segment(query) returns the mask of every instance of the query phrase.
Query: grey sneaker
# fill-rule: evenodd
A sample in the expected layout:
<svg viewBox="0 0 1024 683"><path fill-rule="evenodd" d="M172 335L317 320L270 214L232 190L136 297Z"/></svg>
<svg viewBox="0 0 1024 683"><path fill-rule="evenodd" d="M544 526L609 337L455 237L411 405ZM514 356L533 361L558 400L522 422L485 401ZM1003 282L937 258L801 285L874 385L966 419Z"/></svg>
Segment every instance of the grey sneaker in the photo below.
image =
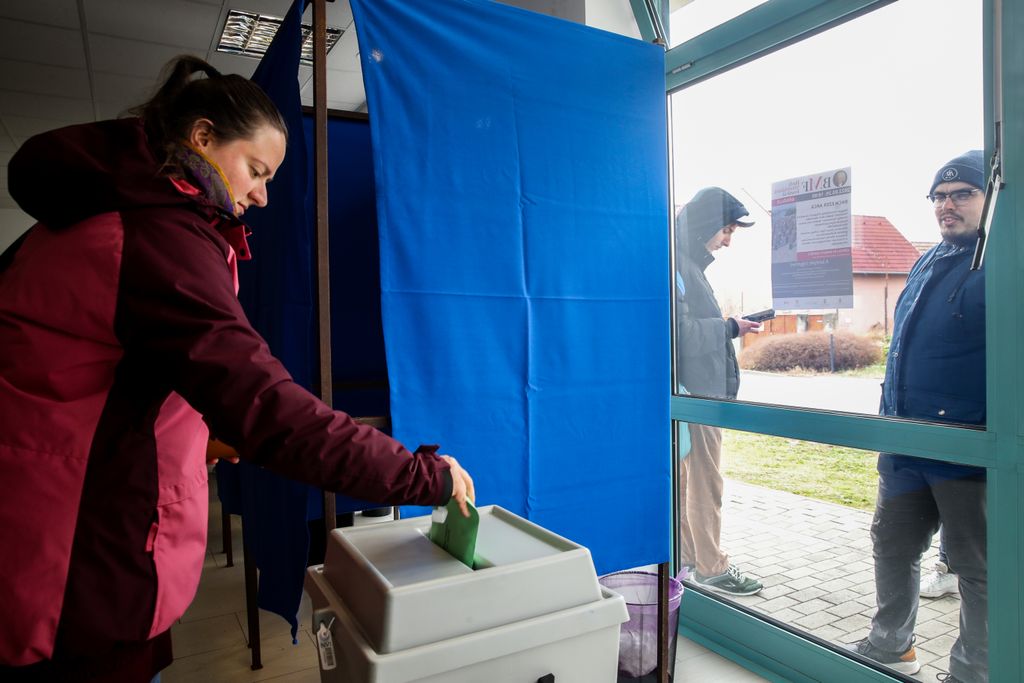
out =
<svg viewBox="0 0 1024 683"><path fill-rule="evenodd" d="M694 571L693 578L694 582L701 586L713 591L727 595L738 596L744 596L755 595L763 589L763 585L759 581L742 575L734 565L730 565L725 573L715 576L706 576Z"/></svg>
<svg viewBox="0 0 1024 683"><path fill-rule="evenodd" d="M886 666L895 671L906 674L915 674L922 668L916 657L916 652L912 641L910 648L904 652L891 652L879 649L871 644L867 637L854 643L841 645L844 649L868 658Z"/></svg>
<svg viewBox="0 0 1024 683"><path fill-rule="evenodd" d="M937 560L933 569L921 578L920 591L921 597L930 598L938 598L948 594L960 598L958 580L958 575L950 573L946 564Z"/></svg>
<svg viewBox="0 0 1024 683"><path fill-rule="evenodd" d="M941 683L963 683L951 674L947 672L941 672L936 674L936 679Z"/></svg>

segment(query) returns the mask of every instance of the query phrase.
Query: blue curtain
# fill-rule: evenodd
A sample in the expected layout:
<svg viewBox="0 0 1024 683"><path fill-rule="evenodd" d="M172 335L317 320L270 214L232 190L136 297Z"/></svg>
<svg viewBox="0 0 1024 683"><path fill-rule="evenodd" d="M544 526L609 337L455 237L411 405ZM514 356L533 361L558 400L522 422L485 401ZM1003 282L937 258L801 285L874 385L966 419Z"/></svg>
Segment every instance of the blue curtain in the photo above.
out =
<svg viewBox="0 0 1024 683"><path fill-rule="evenodd" d="M239 263L240 299L248 317L298 383L310 390L318 384L319 363L315 263L315 232L312 181L313 142L312 117L303 115L297 78L301 48L301 17L307 0L296 0L251 79L264 89L282 113L290 130L286 157L268 188L268 206L245 216L252 229L253 260ZM330 120L329 148L334 152L329 160L332 312L332 377L341 386L333 395L335 407L357 416L387 414L386 375L380 319L374 192L368 127L365 121ZM259 607L279 614L291 624L294 638L309 548L308 520L323 518L322 491L278 476L244 461L235 466L223 462L217 466L218 492L224 509L243 516L245 539L259 571ZM377 507L375 503L337 495L338 513Z"/></svg>
<svg viewBox="0 0 1024 683"><path fill-rule="evenodd" d="M660 47L500 4L476 0L352 0L372 128L380 236L382 305L394 435L406 444L435 443L464 462L476 480L480 504L497 503L591 549L599 573L668 560L670 544L669 322L667 155L663 51Z"/></svg>
<svg viewBox="0 0 1024 683"><path fill-rule="evenodd" d="M281 110L289 129L287 154L268 190L268 207L245 217L254 234L249 238L254 260L239 263L240 300L253 325L298 382L309 389L316 373L315 336L315 304L312 267L314 235L310 219L312 213L307 153L297 78L301 45L300 21L307 0L295 0L253 77ZM243 462L235 466L223 462L217 465L218 491L226 510L243 515L245 541L260 572L258 606L280 615L291 624L293 639L297 631L297 615L308 548L306 509L310 487L277 476L257 466Z"/></svg>

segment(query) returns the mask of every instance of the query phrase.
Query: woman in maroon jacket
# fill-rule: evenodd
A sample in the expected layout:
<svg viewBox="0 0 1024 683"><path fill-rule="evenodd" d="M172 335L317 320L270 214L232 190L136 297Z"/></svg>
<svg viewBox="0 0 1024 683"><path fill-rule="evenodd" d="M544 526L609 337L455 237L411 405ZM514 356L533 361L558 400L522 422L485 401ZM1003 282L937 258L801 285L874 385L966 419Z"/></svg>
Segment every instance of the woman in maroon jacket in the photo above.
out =
<svg viewBox="0 0 1024 683"><path fill-rule="evenodd" d="M267 202L266 187L284 157L287 129L279 113L260 88L240 76L223 76L200 59L180 57L156 97L139 109L139 117L68 127L31 138L9 162L9 193L38 223L0 258L0 679L148 681L171 661L169 629L194 597L203 561L207 520L206 424L243 457L284 475L331 490L381 502L438 505L454 497L462 504L474 495L472 481L453 459L425 446L413 453L382 433L329 408L293 382L246 319L237 299L236 260L250 258L240 215Z"/></svg>

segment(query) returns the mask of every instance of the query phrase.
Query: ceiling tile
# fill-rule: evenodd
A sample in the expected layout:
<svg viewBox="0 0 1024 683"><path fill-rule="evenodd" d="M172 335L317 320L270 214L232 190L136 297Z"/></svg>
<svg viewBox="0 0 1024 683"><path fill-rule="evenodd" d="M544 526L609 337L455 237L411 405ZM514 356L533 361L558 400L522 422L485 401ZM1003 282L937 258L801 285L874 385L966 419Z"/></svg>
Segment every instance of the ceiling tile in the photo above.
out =
<svg viewBox="0 0 1024 683"><path fill-rule="evenodd" d="M36 134L81 122L73 119L49 119L15 116L4 116L4 121L15 140L15 143L19 145L29 138Z"/></svg>
<svg viewBox="0 0 1024 683"><path fill-rule="evenodd" d="M361 71L344 71L332 69L327 70L327 98L332 100L351 101L361 101L365 99L365 94Z"/></svg>
<svg viewBox="0 0 1024 683"><path fill-rule="evenodd" d="M76 69L9 60L0 60L0 90L22 91L41 94L62 95L79 98L87 98L91 96L86 69Z"/></svg>
<svg viewBox="0 0 1024 683"><path fill-rule="evenodd" d="M291 5L291 0L233 0L229 4L230 9L265 14L280 18L284 17ZM312 7L311 4L304 13L304 17L311 17Z"/></svg>
<svg viewBox="0 0 1024 683"><path fill-rule="evenodd" d="M357 34L353 27L349 27L342 35L328 55L328 60L329 68L353 68L345 66L345 64L358 64L358 51Z"/></svg>
<svg viewBox="0 0 1024 683"><path fill-rule="evenodd" d="M119 111L133 107L149 99L155 91L157 85L154 79L105 73L96 73L94 83L96 100L101 101L108 105L120 106Z"/></svg>
<svg viewBox="0 0 1024 683"><path fill-rule="evenodd" d="M222 72L251 76L259 61L222 53L209 53L228 3L220 0L0 0L0 155L12 152L25 138L37 132L77 122L114 117L145 99L156 85L161 69L174 57L186 53L209 57L212 64ZM354 109L364 101L355 35L351 28L351 11L347 0L327 3L329 25L347 30L328 58L328 99L332 108ZM283 17L292 0L232 0L240 8ZM78 25L78 3L83 4L89 36L90 60L93 72L92 91L85 70L85 53ZM297 79L310 103L312 68L301 67ZM311 10L307 10L303 23L311 23Z"/></svg>
<svg viewBox="0 0 1024 683"><path fill-rule="evenodd" d="M12 117L26 117L36 119L51 119L59 121L80 122L94 120L91 99L87 98L74 98L9 91L1 91L0 96L0 113L7 121ZM12 129L12 133L17 139L17 135Z"/></svg>
<svg viewBox="0 0 1024 683"><path fill-rule="evenodd" d="M351 112L357 112L364 103L362 102L349 102L328 100L327 105L328 109Z"/></svg>
<svg viewBox="0 0 1024 683"><path fill-rule="evenodd" d="M214 51L210 56L209 63L223 73L232 73L241 75L249 79L258 64L259 60L249 57Z"/></svg>
<svg viewBox="0 0 1024 683"><path fill-rule="evenodd" d="M80 31L71 29L53 27L7 19L0 19L0 59L4 59L78 68L85 68L85 56Z"/></svg>
<svg viewBox="0 0 1024 683"><path fill-rule="evenodd" d="M79 18L76 0L33 0L20 2L8 1L0 3L0 17L1 17L74 29L79 29Z"/></svg>
<svg viewBox="0 0 1024 683"><path fill-rule="evenodd" d="M96 105L98 120L103 120L119 118L125 113L126 106L121 102L105 102L97 100ZM132 103L133 105L138 103Z"/></svg>
<svg viewBox="0 0 1024 683"><path fill-rule="evenodd" d="M12 154L16 151L18 146L9 135L0 131L0 152L7 154ZM4 122L5 117L0 116L0 124Z"/></svg>
<svg viewBox="0 0 1024 683"><path fill-rule="evenodd" d="M346 29L352 24L353 20L350 4L347 0L338 0L335 2L327 2L327 22L329 26ZM306 13L305 17L309 20L304 23L312 23L311 7Z"/></svg>
<svg viewBox="0 0 1024 683"><path fill-rule="evenodd" d="M172 45L180 45L205 53L214 37L219 33L220 7L183 0L85 0L87 26L90 33Z"/></svg>
<svg viewBox="0 0 1024 683"><path fill-rule="evenodd" d="M261 60L255 58L214 51L208 62L223 73L234 73L250 78ZM312 67L300 64L297 76L298 82L303 83L312 77Z"/></svg>
<svg viewBox="0 0 1024 683"><path fill-rule="evenodd" d="M10 244L24 232L31 228L35 222L33 218L21 210L9 197L5 192L1 203L0 208L6 209L0 217L0 231L6 232L6 235L0 235L0 252L5 248L3 241L5 236Z"/></svg>
<svg viewBox="0 0 1024 683"><path fill-rule="evenodd" d="M233 0L228 4L231 9L260 13L280 18L284 17L291 5L291 0ZM327 22L329 26L345 29L352 21L352 15L350 5L347 0L338 0L326 2ZM302 24L312 24L312 4L306 8L302 18Z"/></svg>
<svg viewBox="0 0 1024 683"><path fill-rule="evenodd" d="M327 93L326 98L329 103L363 103L365 99L365 94L361 72L342 71L330 69L327 72ZM311 80L301 90L302 103L307 106L313 106L313 88ZM354 109L350 105L347 109ZM330 108L335 105L329 104Z"/></svg>
<svg viewBox="0 0 1024 683"><path fill-rule="evenodd" d="M189 52L188 48L153 44L119 38L92 35L90 39L90 48L92 59L92 67L95 72L100 72L151 78L155 84L162 69L173 57ZM205 49L198 54L205 55Z"/></svg>

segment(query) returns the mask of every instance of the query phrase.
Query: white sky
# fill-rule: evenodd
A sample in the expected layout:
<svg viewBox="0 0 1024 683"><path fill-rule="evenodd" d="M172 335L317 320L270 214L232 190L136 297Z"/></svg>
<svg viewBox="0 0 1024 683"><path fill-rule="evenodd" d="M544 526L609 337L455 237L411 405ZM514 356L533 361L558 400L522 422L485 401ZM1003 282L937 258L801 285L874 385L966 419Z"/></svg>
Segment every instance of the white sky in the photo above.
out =
<svg viewBox="0 0 1024 683"><path fill-rule="evenodd" d="M718 184L736 195L748 208L759 224L740 233L707 272L722 299L744 298L742 308L747 311L770 306L770 218L756 206L770 207L772 182L850 165L853 214L886 216L909 240L938 240L938 229L930 204L924 199L936 170L948 160L971 148L983 148L982 0L901 0L871 13L687 89L672 97L675 202L682 205L701 187ZM673 44L759 4L761 0L696 0L670 16ZM721 282L730 282L729 292L721 290Z"/></svg>

